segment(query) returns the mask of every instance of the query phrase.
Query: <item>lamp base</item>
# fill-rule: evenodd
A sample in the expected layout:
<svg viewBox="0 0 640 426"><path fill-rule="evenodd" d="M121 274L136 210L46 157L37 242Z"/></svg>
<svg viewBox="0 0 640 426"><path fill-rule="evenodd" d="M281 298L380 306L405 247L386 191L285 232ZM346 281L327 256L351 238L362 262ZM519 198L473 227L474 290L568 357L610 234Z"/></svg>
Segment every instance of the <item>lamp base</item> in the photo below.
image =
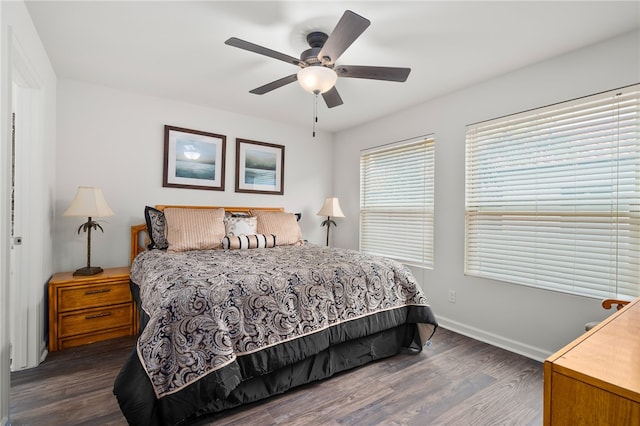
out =
<svg viewBox="0 0 640 426"><path fill-rule="evenodd" d="M73 272L73 276L89 276L98 274L104 271L101 267L97 267L93 266L95 267L85 267L78 269L77 270Z"/></svg>

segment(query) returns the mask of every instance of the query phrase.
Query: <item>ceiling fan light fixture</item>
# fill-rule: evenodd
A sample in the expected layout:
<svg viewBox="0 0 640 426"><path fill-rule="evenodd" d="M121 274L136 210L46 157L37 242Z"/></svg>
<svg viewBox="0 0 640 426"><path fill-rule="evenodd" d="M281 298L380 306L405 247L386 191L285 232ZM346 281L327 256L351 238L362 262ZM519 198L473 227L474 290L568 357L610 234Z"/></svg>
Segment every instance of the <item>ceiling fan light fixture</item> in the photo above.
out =
<svg viewBox="0 0 640 426"><path fill-rule="evenodd" d="M337 80L338 76L334 70L321 65L311 66L300 69L297 74L297 79L303 89L311 93L317 94L326 92L333 88Z"/></svg>

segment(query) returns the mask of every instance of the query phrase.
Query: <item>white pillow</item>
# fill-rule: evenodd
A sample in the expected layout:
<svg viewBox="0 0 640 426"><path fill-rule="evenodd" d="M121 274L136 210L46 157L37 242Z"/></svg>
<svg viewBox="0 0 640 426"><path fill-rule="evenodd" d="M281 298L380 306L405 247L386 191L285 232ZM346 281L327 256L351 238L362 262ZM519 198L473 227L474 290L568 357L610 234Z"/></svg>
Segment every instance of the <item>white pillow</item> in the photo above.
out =
<svg viewBox="0 0 640 426"><path fill-rule="evenodd" d="M253 235L257 233L257 217L245 216L247 217L225 217L224 222L226 234L228 236Z"/></svg>

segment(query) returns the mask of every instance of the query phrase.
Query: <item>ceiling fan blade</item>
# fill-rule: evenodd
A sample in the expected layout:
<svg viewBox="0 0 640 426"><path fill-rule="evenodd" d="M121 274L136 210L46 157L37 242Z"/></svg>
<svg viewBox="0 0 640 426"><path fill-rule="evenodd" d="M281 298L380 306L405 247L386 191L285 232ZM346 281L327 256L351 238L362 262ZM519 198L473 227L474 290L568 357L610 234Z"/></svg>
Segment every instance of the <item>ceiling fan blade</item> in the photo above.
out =
<svg viewBox="0 0 640 426"><path fill-rule="evenodd" d="M323 98L328 108L332 108L343 104L343 102L335 86L333 88L326 92L322 93Z"/></svg>
<svg viewBox="0 0 640 426"><path fill-rule="evenodd" d="M358 78L402 82L406 81L411 70L410 68L383 67L373 66L361 66L344 65L333 68L339 77Z"/></svg>
<svg viewBox="0 0 640 426"><path fill-rule="evenodd" d="M369 20L347 9L327 39L318 55L318 59L324 64L333 64L344 52L364 31L370 24Z"/></svg>
<svg viewBox="0 0 640 426"><path fill-rule="evenodd" d="M232 37L225 41L225 44L242 49L246 50L266 56L286 62L291 64L296 65L304 64L304 62L292 56L249 42L233 37Z"/></svg>
<svg viewBox="0 0 640 426"><path fill-rule="evenodd" d="M260 87L254 89L249 92L251 93L261 95L286 85L295 81L297 81L297 74L294 74L287 76L269 83Z"/></svg>

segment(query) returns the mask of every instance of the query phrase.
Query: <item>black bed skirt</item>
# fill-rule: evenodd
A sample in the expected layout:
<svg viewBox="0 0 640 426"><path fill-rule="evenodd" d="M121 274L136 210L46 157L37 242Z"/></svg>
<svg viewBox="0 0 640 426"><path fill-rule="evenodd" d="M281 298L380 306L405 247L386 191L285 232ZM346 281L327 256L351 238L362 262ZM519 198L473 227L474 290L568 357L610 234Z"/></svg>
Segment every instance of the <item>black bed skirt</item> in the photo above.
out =
<svg viewBox="0 0 640 426"><path fill-rule="evenodd" d="M131 425L173 425L189 423L199 417L219 412L234 407L264 399L270 396L282 393L292 388L326 378L340 372L364 365L370 362L405 352L419 353L422 349L416 323L406 323L379 332L332 345L316 354L290 365L284 366L266 374L252 376L221 397L215 374L206 376L176 393L157 398L147 375L139 360L136 350L134 350L117 377L114 386L114 392L124 416ZM141 330L146 322L144 313L141 309ZM133 296L137 299L137 285L132 285Z"/></svg>

